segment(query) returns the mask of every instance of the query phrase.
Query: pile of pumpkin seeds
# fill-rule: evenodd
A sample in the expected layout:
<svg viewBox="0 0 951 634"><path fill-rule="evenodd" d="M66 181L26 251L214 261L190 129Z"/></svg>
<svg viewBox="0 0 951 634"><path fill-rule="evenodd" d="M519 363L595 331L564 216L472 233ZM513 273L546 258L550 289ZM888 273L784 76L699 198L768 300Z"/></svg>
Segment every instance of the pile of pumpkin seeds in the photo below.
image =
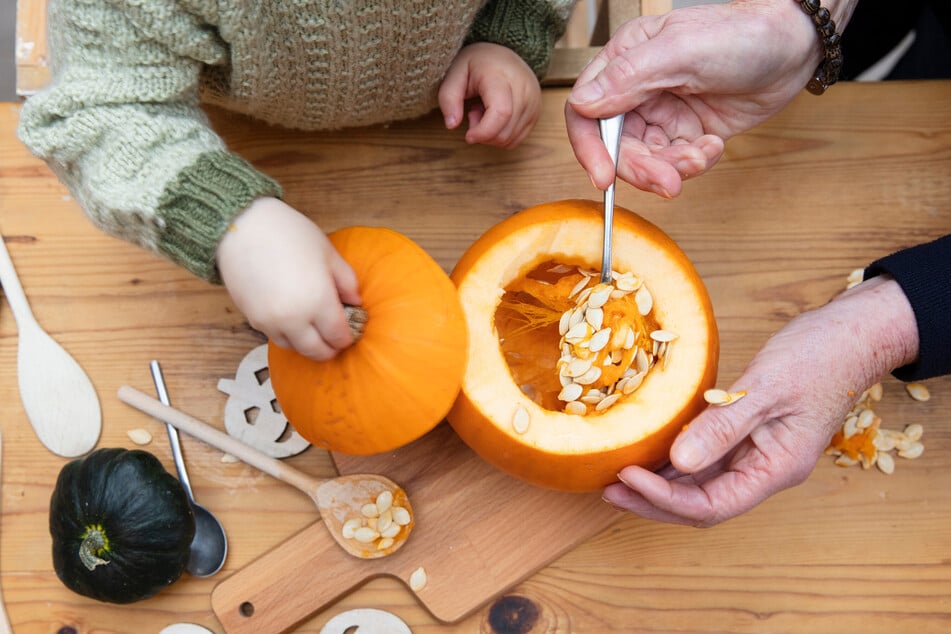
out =
<svg viewBox="0 0 951 634"><path fill-rule="evenodd" d="M394 504L394 499L392 491L382 491L375 500L362 506L360 516L347 519L344 523L342 529L343 537L354 540L364 546L374 546L378 550L385 550L392 547L404 528L412 522L412 517L408 509Z"/></svg>
<svg viewBox="0 0 951 634"><path fill-rule="evenodd" d="M600 283L600 272L577 268L582 277L569 294L569 299L574 298L575 305L563 313L559 322L561 356L558 362L559 378L562 388L557 398L565 403L564 412L583 416L591 411L602 412L614 405L622 396L633 393L641 384L648 372L659 362L664 368L669 361L676 334L662 329L643 334L628 324L616 329L604 326L604 307L609 302L632 294L639 314L644 317L650 315L653 308L653 297L641 279L631 273L612 272L610 282ZM608 385L599 380L607 366L612 366L619 378ZM572 269L558 267L551 272L567 272Z"/></svg>
<svg viewBox="0 0 951 634"><path fill-rule="evenodd" d="M916 423L907 425L902 431L881 428L882 419L874 412L873 405L882 399L883 387L881 383L876 383L860 395L854 407L846 416L840 429L833 437L825 453L835 457L835 464L845 468L859 464L865 469L875 466L884 473L891 474L895 468L894 456L914 460L923 454L924 448L921 438L924 432L922 425ZM913 382L904 385L908 395L916 401L926 401L930 399L930 392L924 384ZM852 270L847 279L846 289L854 287L864 281L864 268Z"/></svg>

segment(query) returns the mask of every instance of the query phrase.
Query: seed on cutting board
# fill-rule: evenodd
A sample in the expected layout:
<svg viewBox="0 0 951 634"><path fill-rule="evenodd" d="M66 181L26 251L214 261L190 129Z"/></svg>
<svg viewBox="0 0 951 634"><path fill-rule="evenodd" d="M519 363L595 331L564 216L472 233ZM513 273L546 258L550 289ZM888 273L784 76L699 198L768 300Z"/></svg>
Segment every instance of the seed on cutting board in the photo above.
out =
<svg viewBox="0 0 951 634"><path fill-rule="evenodd" d="M905 385L906 390L913 399L917 401L928 401L930 398L930 393L927 387L923 383L912 382Z"/></svg>
<svg viewBox="0 0 951 634"><path fill-rule="evenodd" d="M415 591L419 591L425 587L428 581L426 572L423 567L419 567L411 573L409 581L410 588Z"/></svg>
<svg viewBox="0 0 951 634"><path fill-rule="evenodd" d="M127 434L130 440L137 445L148 445L152 440L152 435L147 430L139 428L127 430Z"/></svg>
<svg viewBox="0 0 951 634"><path fill-rule="evenodd" d="M223 453L219 461L226 464L233 464L239 462L239 459L234 455L227 453Z"/></svg>

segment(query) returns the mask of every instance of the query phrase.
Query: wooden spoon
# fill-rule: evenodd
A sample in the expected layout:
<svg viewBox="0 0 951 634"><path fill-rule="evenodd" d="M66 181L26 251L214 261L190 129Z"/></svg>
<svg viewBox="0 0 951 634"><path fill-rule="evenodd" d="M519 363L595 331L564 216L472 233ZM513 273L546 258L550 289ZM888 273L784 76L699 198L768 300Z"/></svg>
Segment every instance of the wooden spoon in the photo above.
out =
<svg viewBox="0 0 951 634"><path fill-rule="evenodd" d="M2 595L0 592L0 634L12 634L12 628L5 610ZM2 454L2 440L0 440L0 454ZM1 467L0 471L2 471Z"/></svg>
<svg viewBox="0 0 951 634"><path fill-rule="evenodd" d="M38 324L31 310L4 242L0 235L0 281L17 324L18 334L18 380L21 399L28 418L41 442L52 452L64 457L74 457L89 452L97 443L101 432L101 411L97 394L89 378L73 357Z"/></svg>
<svg viewBox="0 0 951 634"><path fill-rule="evenodd" d="M336 541L351 555L366 559L379 558L393 553L404 544L414 525L412 508L404 490L388 478L375 474L356 474L325 479L315 478L277 460L243 443L239 440L179 410L173 408L129 386L121 386L117 392L120 400L212 446L217 448L266 473L303 491L315 502L325 524ZM375 508L363 509L367 504L375 504ZM405 509L406 513L395 510L399 508Z"/></svg>

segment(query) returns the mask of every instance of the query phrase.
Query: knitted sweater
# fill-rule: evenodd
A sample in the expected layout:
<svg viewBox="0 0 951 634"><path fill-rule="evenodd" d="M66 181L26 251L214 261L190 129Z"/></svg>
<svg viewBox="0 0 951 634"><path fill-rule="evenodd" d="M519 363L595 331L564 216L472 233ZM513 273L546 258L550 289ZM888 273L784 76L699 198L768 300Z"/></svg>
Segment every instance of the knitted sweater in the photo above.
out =
<svg viewBox="0 0 951 634"><path fill-rule="evenodd" d="M210 102L285 127L315 130L367 125L419 116L436 108L438 87L455 55L467 42L484 41L505 45L520 55L540 77L545 71L555 40L561 35L574 0L239 0L226 2L215 0L50 0L48 21L52 82L24 104L17 133L34 154L46 160L99 228L166 256L204 279L219 282L215 261L215 248L234 217L257 197L281 195L280 185L232 153L211 129L200 105Z"/></svg>

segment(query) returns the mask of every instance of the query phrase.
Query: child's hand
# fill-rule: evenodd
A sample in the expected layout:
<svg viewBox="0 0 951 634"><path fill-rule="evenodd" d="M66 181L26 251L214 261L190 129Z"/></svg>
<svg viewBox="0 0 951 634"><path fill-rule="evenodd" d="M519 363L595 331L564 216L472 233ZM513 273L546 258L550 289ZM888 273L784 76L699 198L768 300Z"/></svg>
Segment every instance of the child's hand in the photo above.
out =
<svg viewBox="0 0 951 634"><path fill-rule="evenodd" d="M503 46L489 43L474 43L463 48L456 57L441 84L438 97L447 128L454 129L462 122L466 100L478 97L482 102L471 105L468 114L469 128L465 136L467 143L482 143L510 149L518 145L529 133L540 115L541 103L541 88L532 70L515 52Z"/></svg>
<svg viewBox="0 0 951 634"><path fill-rule="evenodd" d="M360 305L355 273L335 250L323 232L309 219L281 201L273 198L260 198L238 216L219 244L217 252L217 265L223 281L235 303L253 327L261 331L279 346L292 348L315 360L329 359L354 342L342 308L343 303Z"/></svg>

